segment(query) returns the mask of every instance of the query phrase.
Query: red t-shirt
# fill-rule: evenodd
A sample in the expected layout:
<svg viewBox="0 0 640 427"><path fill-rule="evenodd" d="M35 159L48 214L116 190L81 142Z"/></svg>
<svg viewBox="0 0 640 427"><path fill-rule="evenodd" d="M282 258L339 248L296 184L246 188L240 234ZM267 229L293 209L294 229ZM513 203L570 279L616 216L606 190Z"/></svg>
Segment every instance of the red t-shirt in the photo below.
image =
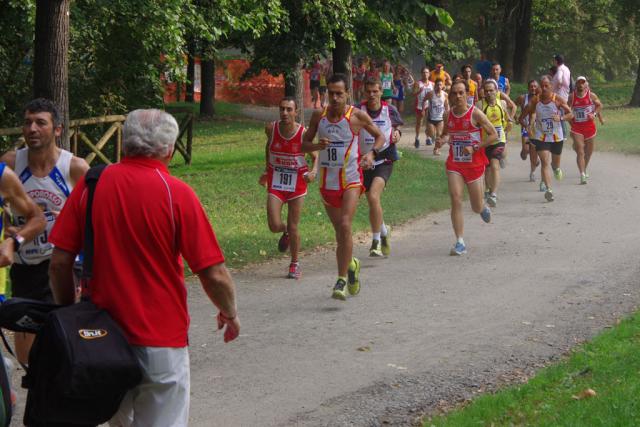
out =
<svg viewBox="0 0 640 427"><path fill-rule="evenodd" d="M93 212L94 238L94 260L93 277L90 283L91 300L98 306L107 310L123 329L131 345L162 347L183 347L187 345L189 320L181 256L186 260L192 271L197 272L225 261L206 214L193 190L186 184L170 175L166 166L157 160L140 157L125 157L120 163L107 167L98 181L94 198ZM87 190L83 178L71 194L57 220L49 239L55 246L74 254L79 253L83 245Z"/></svg>

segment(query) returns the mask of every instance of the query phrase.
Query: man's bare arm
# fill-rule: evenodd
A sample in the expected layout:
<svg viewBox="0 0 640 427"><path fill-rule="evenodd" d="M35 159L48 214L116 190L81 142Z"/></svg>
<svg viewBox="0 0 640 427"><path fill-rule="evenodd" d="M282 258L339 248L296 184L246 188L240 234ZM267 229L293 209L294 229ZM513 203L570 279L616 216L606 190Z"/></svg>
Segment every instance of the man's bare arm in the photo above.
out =
<svg viewBox="0 0 640 427"><path fill-rule="evenodd" d="M604 124L604 119L602 115L603 104L595 93L591 92L591 99L595 106L595 113L598 117L600 124Z"/></svg>
<svg viewBox="0 0 640 427"><path fill-rule="evenodd" d="M237 308L235 286L230 274L224 263L220 263L201 270L197 274L206 293L210 300L219 309L218 322L218 330L226 326L224 333L224 341L227 342L234 340L239 334L240 330L240 325Z"/></svg>
<svg viewBox="0 0 640 427"><path fill-rule="evenodd" d="M0 192L7 202L11 204L17 211L23 212L26 219L24 226L19 231L21 236L26 240L31 240L44 230L46 226L46 220L43 213L26 193L16 174L10 168L5 168L0 179ZM0 243L0 267L8 266L14 262L14 256L15 242L12 238L7 238ZM9 234L9 228L7 228L7 234Z"/></svg>
<svg viewBox="0 0 640 427"><path fill-rule="evenodd" d="M54 302L63 305L69 305L75 303L75 285L73 277L73 266L76 254L71 253L54 246L49 268L49 273L51 288L53 294Z"/></svg>
<svg viewBox="0 0 640 427"><path fill-rule="evenodd" d="M69 171L71 180L74 185L83 177L90 167L84 159L79 157L73 156L70 163L70 169Z"/></svg>
<svg viewBox="0 0 640 427"><path fill-rule="evenodd" d="M16 150L11 150L6 152L1 156L0 157L0 162L3 162L7 164L11 169L15 169Z"/></svg>
<svg viewBox="0 0 640 427"><path fill-rule="evenodd" d="M321 140L318 144L314 144L313 141L317 133L318 127L322 112L321 110L315 110L312 114L309 126L306 130L303 136L302 149L302 153L308 153L314 151L319 151L326 148L329 144L329 141L325 140Z"/></svg>

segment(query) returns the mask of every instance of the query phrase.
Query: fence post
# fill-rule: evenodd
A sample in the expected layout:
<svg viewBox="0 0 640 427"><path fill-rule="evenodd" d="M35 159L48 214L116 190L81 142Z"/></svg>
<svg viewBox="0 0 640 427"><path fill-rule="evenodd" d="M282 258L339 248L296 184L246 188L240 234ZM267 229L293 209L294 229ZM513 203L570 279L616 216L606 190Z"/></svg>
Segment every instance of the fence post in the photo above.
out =
<svg viewBox="0 0 640 427"><path fill-rule="evenodd" d="M116 160L116 162L120 162L121 158L122 136L122 123L119 123L118 130L117 128L116 135L116 143L114 147L114 157Z"/></svg>

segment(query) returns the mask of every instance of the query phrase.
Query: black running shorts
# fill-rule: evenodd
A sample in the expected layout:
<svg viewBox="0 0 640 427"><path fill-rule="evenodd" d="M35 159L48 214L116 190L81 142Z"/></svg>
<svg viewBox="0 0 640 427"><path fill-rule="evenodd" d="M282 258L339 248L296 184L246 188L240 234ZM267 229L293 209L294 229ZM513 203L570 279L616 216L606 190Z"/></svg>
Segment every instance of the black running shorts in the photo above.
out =
<svg viewBox="0 0 640 427"><path fill-rule="evenodd" d="M380 177L385 180L385 185L390 178L393 168L393 163L384 163L376 166L371 170L363 170L364 185L367 192L368 191L375 177Z"/></svg>
<svg viewBox="0 0 640 427"><path fill-rule="evenodd" d="M564 141L559 141L555 142L547 141L533 140L532 138L531 142L535 147L537 151L550 151L552 154L559 155L562 153L563 145Z"/></svg>
<svg viewBox="0 0 640 427"><path fill-rule="evenodd" d="M53 297L49 282L49 276L48 272L50 260L46 260L38 264L32 265L13 263L10 269L10 274L12 293L13 297L29 298L47 302L53 302Z"/></svg>

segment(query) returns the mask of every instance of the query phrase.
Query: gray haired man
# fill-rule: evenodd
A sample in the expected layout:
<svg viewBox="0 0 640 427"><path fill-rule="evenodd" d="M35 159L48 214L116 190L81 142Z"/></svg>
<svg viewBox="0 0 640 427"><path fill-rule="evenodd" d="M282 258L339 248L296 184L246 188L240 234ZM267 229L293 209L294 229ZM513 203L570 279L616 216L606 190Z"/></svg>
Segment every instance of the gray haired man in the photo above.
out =
<svg viewBox="0 0 640 427"><path fill-rule="evenodd" d="M224 262L224 258L206 214L193 190L187 185L169 174L168 167L178 133L178 125L172 116L159 110L135 110L128 115L123 131L123 161L105 168L96 187L92 215L94 231L94 271L89 285L91 301L107 310L122 328L145 371L142 383L127 394L118 412L112 421L112 425L187 426L188 420L190 382L187 346L188 316L182 257L198 276L207 295L218 310L217 328L224 329L224 342L231 341L238 336L240 328L235 299L235 286ZM72 274L73 259L82 248L84 222L86 210L86 184L82 180L71 195L59 217L50 237L55 246L50 269L53 294L57 303L66 304L74 303L74 290Z"/></svg>

